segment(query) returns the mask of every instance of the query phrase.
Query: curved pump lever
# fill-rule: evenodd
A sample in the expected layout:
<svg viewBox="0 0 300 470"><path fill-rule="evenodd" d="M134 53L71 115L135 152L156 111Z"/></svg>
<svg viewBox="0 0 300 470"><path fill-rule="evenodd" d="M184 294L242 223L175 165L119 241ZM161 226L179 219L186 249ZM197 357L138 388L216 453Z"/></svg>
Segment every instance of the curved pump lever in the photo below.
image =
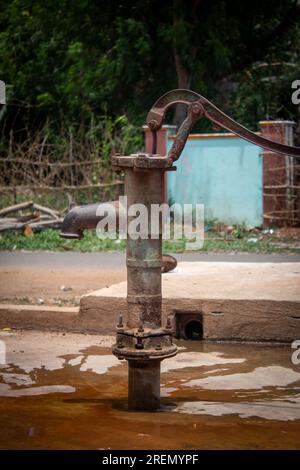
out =
<svg viewBox="0 0 300 470"><path fill-rule="evenodd" d="M147 119L147 124L152 132L153 136L153 149L152 153L155 154L157 145L156 132L161 128L167 109L173 105L179 103L188 105L188 111L187 116L178 130L177 135L168 155L174 161L179 158L185 145L188 136L196 122L203 117L207 118L211 121L250 142L266 149L279 153L296 157L300 157L300 147L294 147L275 142L257 135L232 119L220 110L205 98L197 93L190 90L180 89L175 89L165 94L158 99L148 114Z"/></svg>

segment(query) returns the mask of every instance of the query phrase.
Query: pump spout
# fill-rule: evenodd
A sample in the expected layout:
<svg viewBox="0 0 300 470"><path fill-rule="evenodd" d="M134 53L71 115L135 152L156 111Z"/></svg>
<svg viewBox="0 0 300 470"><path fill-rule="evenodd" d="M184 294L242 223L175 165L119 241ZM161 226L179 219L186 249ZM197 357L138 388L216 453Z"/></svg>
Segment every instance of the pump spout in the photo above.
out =
<svg viewBox="0 0 300 470"><path fill-rule="evenodd" d="M84 230L89 229L96 229L98 222L101 221L107 212L107 205L109 204L114 207L116 215L116 221L118 224L119 210L119 201L112 201L104 203L96 204L98 203L73 207L67 214L64 218L62 225L60 236L67 239L79 239L83 238L83 234Z"/></svg>
<svg viewBox="0 0 300 470"><path fill-rule="evenodd" d="M95 230L98 223L105 216L100 214L104 214L108 204L112 205L114 207L116 216L116 225L118 228L119 216L119 201L109 201L109 202L97 204L98 203L73 207L65 216L62 225L60 235L63 238L80 240L84 235L84 230ZM165 273L174 270L177 265L177 260L171 255L164 254L162 257L162 272Z"/></svg>

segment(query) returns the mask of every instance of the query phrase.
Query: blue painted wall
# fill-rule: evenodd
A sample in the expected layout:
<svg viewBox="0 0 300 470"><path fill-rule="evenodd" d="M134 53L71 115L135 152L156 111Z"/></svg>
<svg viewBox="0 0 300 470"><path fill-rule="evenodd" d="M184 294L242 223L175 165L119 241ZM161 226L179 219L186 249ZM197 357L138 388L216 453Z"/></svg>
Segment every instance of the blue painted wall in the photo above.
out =
<svg viewBox="0 0 300 470"><path fill-rule="evenodd" d="M263 179L262 158L258 155L262 152L260 148L237 137L207 138L189 138L182 155L176 163L177 171L168 173L168 190L170 202L185 203L204 203L205 219L210 220L215 219L228 224L245 223L249 226L260 226L263 221L263 205L262 185ZM168 151L174 141L169 137L167 141Z"/></svg>

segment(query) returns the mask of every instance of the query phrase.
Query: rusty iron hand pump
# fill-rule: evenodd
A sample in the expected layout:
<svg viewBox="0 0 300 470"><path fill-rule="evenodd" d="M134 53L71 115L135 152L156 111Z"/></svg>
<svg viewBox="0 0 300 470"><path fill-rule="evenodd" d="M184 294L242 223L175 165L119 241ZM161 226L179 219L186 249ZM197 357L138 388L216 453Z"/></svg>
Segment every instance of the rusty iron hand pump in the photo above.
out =
<svg viewBox="0 0 300 470"><path fill-rule="evenodd" d="M127 319L125 325L121 314L117 328L117 334L116 343L113 348L113 352L117 357L128 361L128 408L134 410L153 410L159 408L160 402L160 361L176 354L177 348L173 343L171 327L170 323L162 324L162 292L161 288L162 248L162 223L160 223L158 237L151 239L148 225L148 238L133 239L128 232L126 261L127 267ZM128 209L134 204L143 204L150 215L152 203L160 205L164 202L164 172L173 165L162 156L145 154L135 154L128 156L116 155L112 157L112 165L117 170L123 170L125 174L125 194L127 198ZM127 213L128 228L134 218Z"/></svg>
<svg viewBox="0 0 300 470"><path fill-rule="evenodd" d="M160 227L160 238L152 241L149 231L148 239L133 240L128 237L127 242L127 323L125 327L121 318L117 328L117 340L112 352L121 359L127 359L129 366L128 401L129 409L142 410L158 409L160 400L160 363L163 359L175 355L177 350L172 341L172 326L169 318L162 326L161 256L162 244L162 227ZM200 118L205 117L245 139L255 144L276 152L300 157L300 149L280 144L260 137L234 121L199 94L189 90L174 90L165 94L154 104L147 117L147 123L153 134L153 145L152 154L135 154L128 156L112 156L112 165L117 170L125 170L125 193L128 198L128 208L131 204L142 203L150 209L151 204L162 204L164 200L164 172L174 169L173 163L180 157L191 129ZM156 133L162 125L167 109L176 103L185 103L188 107L187 116L179 129L172 147L166 156L157 155L157 142Z"/></svg>
<svg viewBox="0 0 300 470"><path fill-rule="evenodd" d="M132 410L154 410L160 407L160 363L163 359L173 356L177 353L177 348L172 339L173 327L170 318L162 320L162 291L161 287L162 255L162 221L160 221L159 236L152 240L150 222L148 226L148 238L133 239L128 232L126 261L127 267L127 306L126 319L120 314L117 326L116 343L113 347L113 352L117 357L128 361L128 408ZM145 206L150 214L152 204L164 204L164 172L176 169L173 164L180 156L194 124L203 117L207 118L222 127L257 145L280 154L300 157L300 148L283 145L261 137L253 133L230 118L202 96L192 91L179 89L171 91L162 96L154 105L147 116L147 123L153 134L153 145L152 154L141 153L124 156L117 154L112 157L112 166L117 171L125 171L125 194L128 199L128 208L137 203ZM174 142L167 155L158 155L156 133L162 125L167 109L177 103L187 104L188 109L187 116L180 127ZM95 207L91 208L84 219L85 211L71 214L63 226L64 235L74 238L82 234L82 229L95 225ZM127 213L127 228L133 218Z"/></svg>

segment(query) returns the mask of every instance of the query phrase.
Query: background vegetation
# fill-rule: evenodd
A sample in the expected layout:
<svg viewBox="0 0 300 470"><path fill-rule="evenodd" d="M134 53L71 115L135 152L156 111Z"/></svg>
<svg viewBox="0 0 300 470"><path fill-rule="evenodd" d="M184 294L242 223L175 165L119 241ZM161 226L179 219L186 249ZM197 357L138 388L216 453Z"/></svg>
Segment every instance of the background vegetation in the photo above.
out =
<svg viewBox="0 0 300 470"><path fill-rule="evenodd" d="M236 225L230 235L216 230L205 233L204 245L200 252L221 252L238 253L242 252L275 254L273 253L300 254L298 231L296 234L285 232L287 233L248 231L241 225ZM85 231L84 239L78 240L68 240L60 238L58 230L49 229L38 232L31 236L27 237L21 233L13 232L8 232L0 234L0 250L18 250L37 251L41 250L56 251L75 251L88 252L111 251L125 251L126 247L126 240L99 239L93 231ZM186 251L186 239L181 240L167 240L163 242L163 252L168 253L178 253Z"/></svg>
<svg viewBox="0 0 300 470"><path fill-rule="evenodd" d="M110 184L116 176L112 173L109 160L112 152L130 153L143 148L142 125L151 106L160 95L175 87L190 88L204 95L240 122L255 130L260 119L288 119L300 122L300 107L291 103L291 83L300 77L300 4L298 0L197 0L105 0L0 0L0 78L7 83L7 105L0 107L0 186L10 185L15 187L24 183L25 166L21 161L16 170L8 160L22 157L26 162L27 184L34 180L36 163L45 162L50 165L39 175L39 182L60 188L62 183L76 188L71 195L78 203L112 199L123 189ZM34 194L39 202L63 210L69 202L64 191L47 194L43 191ZM73 169L58 172L55 164L68 165L75 159L82 165L88 158L91 163L85 174ZM0 206L29 199L31 195L26 192L17 196L9 193L0 196ZM168 115L168 122L181 123L185 109L179 106ZM203 119L197 130L212 130L208 121ZM87 180L91 187L89 191L77 188ZM300 144L300 126L297 135L296 143ZM4 237L6 244L11 239Z"/></svg>
<svg viewBox="0 0 300 470"><path fill-rule="evenodd" d="M139 126L144 123L147 112L158 96L170 89L178 87L191 88L203 94L244 123L255 129L257 120L281 118L299 120L299 108L291 104L291 81L299 79L300 61L300 3L296 0L190 0L128 0L124 1L110 0L1 0L0 17L0 76L8 85L8 104L1 112L1 151L6 152L12 132L20 142L43 128L52 141L64 139L71 126L75 135L93 132L100 142L104 115L114 120L120 116L126 116L129 123ZM172 119L177 123L183 113L179 107Z"/></svg>

